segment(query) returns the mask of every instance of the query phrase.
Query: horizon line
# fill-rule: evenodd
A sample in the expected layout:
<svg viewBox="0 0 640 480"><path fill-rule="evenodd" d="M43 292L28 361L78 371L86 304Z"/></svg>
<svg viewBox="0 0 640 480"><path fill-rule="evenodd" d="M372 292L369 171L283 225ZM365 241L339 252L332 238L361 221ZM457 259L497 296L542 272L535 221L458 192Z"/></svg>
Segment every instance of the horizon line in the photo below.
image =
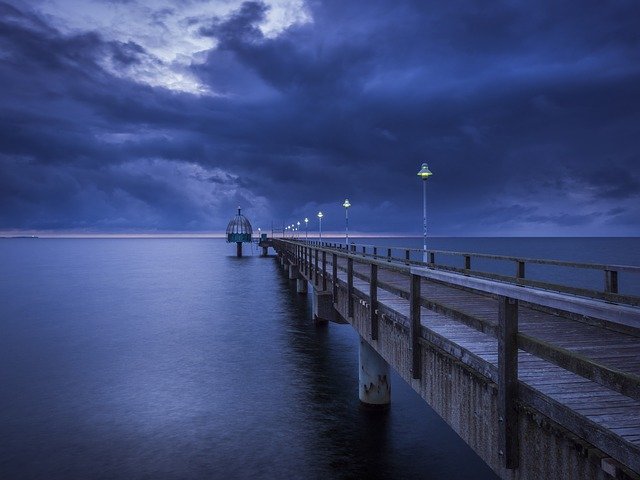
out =
<svg viewBox="0 0 640 480"><path fill-rule="evenodd" d="M113 238L132 239L139 238L178 239L182 238L225 239L227 234L220 232L136 232L82 232L62 231L58 232L46 231L0 231L0 239L36 238L49 239L108 239ZM520 234L508 235L439 235L430 235L426 238L640 238L638 235L524 235ZM422 235L402 233L374 232L376 233L354 232L349 235L349 239L362 238L399 238L422 239ZM345 240L344 232L326 232L322 238L335 240L340 239ZM319 240L320 236L316 233L307 237L312 240ZM272 235L267 232L268 238L283 238L282 235ZM295 238L299 240L306 238L303 234ZM260 238L255 233L255 239ZM284 238L291 239L288 235Z"/></svg>

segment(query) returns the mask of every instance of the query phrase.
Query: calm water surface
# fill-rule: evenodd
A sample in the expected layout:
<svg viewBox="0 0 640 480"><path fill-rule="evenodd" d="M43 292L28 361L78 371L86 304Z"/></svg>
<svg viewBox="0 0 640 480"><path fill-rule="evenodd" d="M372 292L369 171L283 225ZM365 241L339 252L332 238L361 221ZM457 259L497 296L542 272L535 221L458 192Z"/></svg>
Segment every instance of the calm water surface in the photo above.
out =
<svg viewBox="0 0 640 480"><path fill-rule="evenodd" d="M74 479L335 478L494 479L486 466L395 373L392 379L392 409L385 415L371 415L357 407L357 337L349 325L312 326L309 299L296 294L273 258L232 258L233 248L218 240L194 239L61 240L0 240L0 479Z"/></svg>

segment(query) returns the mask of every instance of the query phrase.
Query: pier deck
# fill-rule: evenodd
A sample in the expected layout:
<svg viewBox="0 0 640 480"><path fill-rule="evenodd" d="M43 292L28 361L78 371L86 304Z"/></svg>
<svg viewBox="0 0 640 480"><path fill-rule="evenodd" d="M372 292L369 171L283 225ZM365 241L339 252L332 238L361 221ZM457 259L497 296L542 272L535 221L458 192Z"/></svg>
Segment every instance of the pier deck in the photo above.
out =
<svg viewBox="0 0 640 480"><path fill-rule="evenodd" d="M326 246L274 241L274 247L297 266L301 275L320 290L332 290L336 309L427 401L502 478L535 478L540 475L553 475L557 478L626 478L638 478L640 467L640 310L632 305L619 305L563 293L548 293L570 304L568 311L550 307L545 297L548 292L536 289L449 273L440 274L423 266L407 265L405 261L373 258ZM501 304L507 296L479 290L485 286L515 290L514 297L531 294L533 301L520 301L516 305L514 372L501 365L500 355L507 355L501 318ZM427 357L444 356L490 387L490 400L461 398L466 386L455 387L452 370L444 376ZM557 445L536 445L545 435L527 433L532 417L541 430L549 429L580 451L589 466L577 465L565 452L556 460L535 458L550 450L562 451ZM514 379L517 387L509 392L502 384ZM549 460L549 468L538 465Z"/></svg>

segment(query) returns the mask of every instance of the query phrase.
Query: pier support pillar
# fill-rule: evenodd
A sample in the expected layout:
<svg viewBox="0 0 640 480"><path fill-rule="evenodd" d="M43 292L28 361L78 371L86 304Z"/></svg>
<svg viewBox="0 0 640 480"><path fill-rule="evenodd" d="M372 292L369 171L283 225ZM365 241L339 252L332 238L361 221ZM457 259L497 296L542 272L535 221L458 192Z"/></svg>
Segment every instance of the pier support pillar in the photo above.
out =
<svg viewBox="0 0 640 480"><path fill-rule="evenodd" d="M262 249L262 256L265 257L268 255L268 248L267 246L263 246Z"/></svg>
<svg viewBox="0 0 640 480"><path fill-rule="evenodd" d="M362 406L369 409L384 410L389 409L391 394L391 388L389 370L389 365L361 336L359 339L359 399Z"/></svg>
<svg viewBox="0 0 640 480"><path fill-rule="evenodd" d="M333 297L331 291L320 291L314 288L312 297L313 297L312 305L313 319L315 323L324 323L334 320L335 313L333 305Z"/></svg>
<svg viewBox="0 0 640 480"><path fill-rule="evenodd" d="M296 289L297 293L302 294L306 294L307 292L307 280L304 278L299 276L296 281Z"/></svg>
<svg viewBox="0 0 640 480"><path fill-rule="evenodd" d="M290 280L294 280L298 278L298 266L292 263L288 263L288 277Z"/></svg>
<svg viewBox="0 0 640 480"><path fill-rule="evenodd" d="M242 243L240 242L236 242L237 244L237 257L242 257Z"/></svg>

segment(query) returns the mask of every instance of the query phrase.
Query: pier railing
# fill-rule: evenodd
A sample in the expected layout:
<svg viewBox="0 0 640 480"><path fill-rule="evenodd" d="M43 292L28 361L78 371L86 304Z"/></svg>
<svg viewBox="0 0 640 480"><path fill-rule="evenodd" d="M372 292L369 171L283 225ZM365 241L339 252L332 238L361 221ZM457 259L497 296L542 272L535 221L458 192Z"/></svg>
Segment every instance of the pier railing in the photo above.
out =
<svg viewBox="0 0 640 480"><path fill-rule="evenodd" d="M425 250L414 248L351 243L347 248L346 244L316 241L307 241L308 244L355 254L366 258L383 259L389 262L399 262L413 266L423 266L521 285L534 287L604 300L609 302L640 306L640 296L629 293L620 293L619 273L632 274L636 288L640 288L640 266L589 263L477 253L442 250ZM541 265L568 269L587 270L601 272L603 280L601 290L526 277L527 265ZM485 271L475 268L475 260L487 260L513 264L513 275ZM440 261L443 257L457 259L458 266Z"/></svg>
<svg viewBox="0 0 640 480"><path fill-rule="evenodd" d="M422 324L421 311L423 307L452 317L473 328L496 338L498 342L498 366L484 364L471 356L461 360L497 385L500 422L500 444L507 468L516 468L518 456L518 403L531 406L635 470L640 472L640 458L626 445L617 441L614 433L594 425L583 429L586 420L532 388L518 379L518 350L523 351L632 399L640 401L640 376L610 367L597 360L563 348L519 331L518 323L519 308L526 306L640 337L640 309L630 305L612 304L592 298L568 295L555 285L553 291L536 288L523 288L522 278L506 281L469 275L470 267L456 273L439 267L435 262L413 261L408 253L402 258L381 254L376 246L370 253L353 245L349 248L335 243L309 241L275 240L278 250L284 253L317 288L326 291L330 283L336 304L339 286L346 290L348 320L354 316L354 302L358 299L369 306L371 340L377 340L379 316L383 315L409 333L411 358L410 362L413 379L421 376L421 344L428 342L451 354L455 354L438 335ZM490 296L498 300L498 315L494 322L460 313L443 305L439 305L421 295L421 285L423 279ZM378 287L409 300L409 316L404 316L378 301ZM406 277L408 288L382 281L379 274L385 270L398 273ZM497 258L518 262L551 263L590 269L594 265L505 257ZM368 293L355 292L354 277L368 282ZM639 271L638 267L615 266L616 271ZM346 281L339 279L338 271L346 273ZM354 263L367 268L355 270ZM473 254L461 254L469 258Z"/></svg>

